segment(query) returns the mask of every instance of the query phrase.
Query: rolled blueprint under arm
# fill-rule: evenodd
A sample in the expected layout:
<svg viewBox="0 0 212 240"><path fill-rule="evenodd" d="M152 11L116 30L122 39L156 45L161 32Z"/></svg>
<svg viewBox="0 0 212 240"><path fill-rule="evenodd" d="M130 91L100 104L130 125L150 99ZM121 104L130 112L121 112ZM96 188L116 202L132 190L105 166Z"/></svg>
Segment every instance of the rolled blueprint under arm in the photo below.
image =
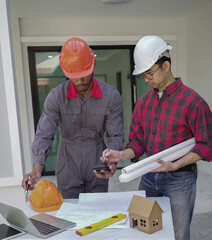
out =
<svg viewBox="0 0 212 240"><path fill-rule="evenodd" d="M154 170L161 166L160 165L160 164L155 161L159 159L160 159L166 162L170 162L180 158L182 157L191 151L191 150L195 145L195 138L192 138L188 140L174 146L158 153L151 156L145 159L126 167L122 169L122 173L119 177L120 182L128 182L134 179Z"/></svg>

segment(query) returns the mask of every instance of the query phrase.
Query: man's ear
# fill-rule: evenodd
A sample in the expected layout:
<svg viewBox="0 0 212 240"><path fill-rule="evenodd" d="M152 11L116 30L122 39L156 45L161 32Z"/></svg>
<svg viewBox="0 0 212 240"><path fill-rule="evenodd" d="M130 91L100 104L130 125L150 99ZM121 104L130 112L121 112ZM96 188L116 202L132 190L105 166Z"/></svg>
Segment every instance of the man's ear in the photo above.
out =
<svg viewBox="0 0 212 240"><path fill-rule="evenodd" d="M94 70L96 66L96 59L94 59Z"/></svg>
<svg viewBox="0 0 212 240"><path fill-rule="evenodd" d="M171 66L170 62L169 61L165 61L162 65L163 70L166 72L168 72L170 70Z"/></svg>

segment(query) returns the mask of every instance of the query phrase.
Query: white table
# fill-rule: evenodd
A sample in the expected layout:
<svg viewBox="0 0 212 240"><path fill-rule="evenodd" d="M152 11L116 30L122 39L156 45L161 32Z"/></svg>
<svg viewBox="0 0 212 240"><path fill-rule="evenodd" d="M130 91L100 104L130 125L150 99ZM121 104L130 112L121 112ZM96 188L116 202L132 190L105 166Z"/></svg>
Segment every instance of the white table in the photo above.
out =
<svg viewBox="0 0 212 240"><path fill-rule="evenodd" d="M151 234L147 234L138 230L137 228L125 228L119 229L115 228L115 229L111 228L109 229L105 228L89 234L84 236L80 236L76 234L76 229L69 229L63 232L53 236L47 239L79 239L84 240L88 239L99 240L113 240L111 239L117 240L119 239L136 240L140 239L145 240L175 240L174 236L173 225L170 206L170 202L169 198L165 197L156 197L155 199L164 211L162 215L163 225L163 229ZM32 211L29 202L21 209L29 216ZM38 239L37 237L27 233L16 239ZM67 199L63 202L77 203L77 199ZM57 211L49 212L47 214L56 215Z"/></svg>

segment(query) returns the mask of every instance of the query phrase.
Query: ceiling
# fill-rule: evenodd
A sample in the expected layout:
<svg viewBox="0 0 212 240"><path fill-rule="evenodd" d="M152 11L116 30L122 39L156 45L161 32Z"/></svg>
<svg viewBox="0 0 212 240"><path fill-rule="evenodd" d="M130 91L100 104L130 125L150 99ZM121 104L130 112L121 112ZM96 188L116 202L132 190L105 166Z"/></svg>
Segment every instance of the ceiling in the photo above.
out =
<svg viewBox="0 0 212 240"><path fill-rule="evenodd" d="M30 18L71 18L78 17L85 18L89 17L90 18L94 17L128 19L137 16L140 18L173 18L181 16L185 16L197 10L212 1L212 0L129 0L129 2L120 4L106 4L102 3L102 0L9 0L10 6L10 11L11 17Z"/></svg>

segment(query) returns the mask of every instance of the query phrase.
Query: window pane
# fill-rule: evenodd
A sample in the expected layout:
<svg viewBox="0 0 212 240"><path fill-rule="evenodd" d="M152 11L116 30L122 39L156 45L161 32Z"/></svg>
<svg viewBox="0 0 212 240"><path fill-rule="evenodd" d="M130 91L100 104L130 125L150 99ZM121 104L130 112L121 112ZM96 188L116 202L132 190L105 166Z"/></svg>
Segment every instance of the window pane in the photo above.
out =
<svg viewBox="0 0 212 240"><path fill-rule="evenodd" d="M122 98L123 104L124 127L125 139L125 145L128 141L128 138L130 126L132 109L131 80L131 76L130 53L130 49L109 49L110 48L102 50L98 49L93 49L96 57L96 65L94 73L94 77L99 80L104 81L113 86L119 91ZM120 161L118 166L122 167L129 164L129 160L124 161Z"/></svg>
<svg viewBox="0 0 212 240"><path fill-rule="evenodd" d="M46 97L52 88L56 87L57 86L63 82L67 80L63 73L60 66L59 62L59 58L60 52L36 52L35 56L36 60L36 64L37 80L39 99L40 113L42 113L43 105ZM54 140L52 144L51 150L46 162L45 167L45 172L50 172L55 171L56 164L57 160L57 151L59 140L59 131L57 130L54 136Z"/></svg>

